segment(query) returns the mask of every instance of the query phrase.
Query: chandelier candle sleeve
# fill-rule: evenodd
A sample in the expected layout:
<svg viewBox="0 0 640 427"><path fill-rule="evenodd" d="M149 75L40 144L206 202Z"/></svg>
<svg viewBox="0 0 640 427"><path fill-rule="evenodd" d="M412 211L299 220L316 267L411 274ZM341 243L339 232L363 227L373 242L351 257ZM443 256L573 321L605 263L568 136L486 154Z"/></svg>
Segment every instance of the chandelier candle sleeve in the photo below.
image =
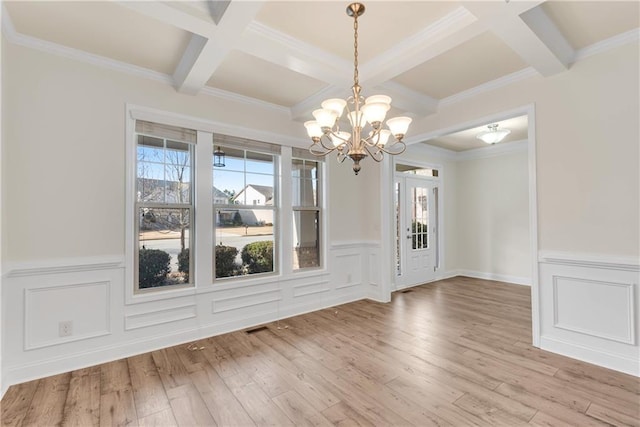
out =
<svg viewBox="0 0 640 427"><path fill-rule="evenodd" d="M348 158L353 162L353 170L357 176L361 169L360 161L370 156L375 162L382 162L384 154L395 155L403 153L407 149L403 139L412 120L408 117L397 117L388 119L384 124L387 112L391 109L391 97L384 95L375 95L364 98L361 94L358 70L358 17L364 13L365 7L360 3L352 3L347 8L347 14L354 19L354 69L352 93L346 100L338 98L327 99L321 103L321 108L313 111L314 120L305 122L304 125L312 142L309 151L314 155L320 157L336 151L338 161L342 162ZM341 130L340 125L350 125L350 131Z"/></svg>

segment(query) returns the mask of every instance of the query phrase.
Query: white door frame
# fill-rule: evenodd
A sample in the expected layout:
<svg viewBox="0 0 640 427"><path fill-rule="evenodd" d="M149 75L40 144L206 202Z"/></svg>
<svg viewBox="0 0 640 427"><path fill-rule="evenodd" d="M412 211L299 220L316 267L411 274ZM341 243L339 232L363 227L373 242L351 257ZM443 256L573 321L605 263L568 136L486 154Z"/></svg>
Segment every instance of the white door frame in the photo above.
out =
<svg viewBox="0 0 640 427"><path fill-rule="evenodd" d="M528 120L528 176L529 198L529 220L531 275L532 344L536 347L540 347L540 302L538 256L537 178L535 116L535 104L529 104L512 109L496 113L423 134L410 139L407 143L411 144L420 142L466 129L481 126L487 123L499 121L527 114ZM395 246L395 232L393 228L394 216L389 208L393 203L393 189L395 162L385 161L383 165L381 176L382 189L386 186L387 190L382 192L381 214L382 222L382 240L387 243L382 245L382 259L393 260L382 265L382 279L381 294L374 299L381 301L389 301L394 287L395 268L391 268L396 261L392 250ZM446 239L442 229L446 217L439 208L439 219L441 265L445 265L444 259ZM439 202L441 210L445 206L443 192ZM411 164L403 160L402 163Z"/></svg>
<svg viewBox="0 0 640 427"><path fill-rule="evenodd" d="M444 230L443 223L443 215L444 213L442 199L444 195L443 186L443 166L435 164L399 159L394 158L393 165L393 183L398 178L408 177L423 180L438 188L438 196L436 218L437 228L436 233L437 239L437 243L434 248L433 255L436 260L434 263L435 270L433 278L420 283L427 283L442 279L442 271L440 267L443 263L443 234ZM416 175L407 175L400 172L395 172L397 163L398 164L423 168L430 168L438 171L439 177L424 177ZM399 284L398 277L394 267L393 272L392 291L404 289L418 284L413 285ZM396 234L395 213L392 219L393 220L394 242L393 258L395 262L395 240Z"/></svg>

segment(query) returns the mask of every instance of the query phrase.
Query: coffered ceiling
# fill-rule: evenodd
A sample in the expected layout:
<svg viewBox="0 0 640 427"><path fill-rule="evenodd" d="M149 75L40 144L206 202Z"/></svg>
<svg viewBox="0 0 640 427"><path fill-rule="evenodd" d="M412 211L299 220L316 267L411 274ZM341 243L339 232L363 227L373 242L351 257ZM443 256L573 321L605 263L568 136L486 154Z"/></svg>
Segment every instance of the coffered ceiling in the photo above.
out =
<svg viewBox="0 0 640 427"><path fill-rule="evenodd" d="M3 32L9 41L18 39L25 45L46 41L48 46L62 46L82 59L84 55L97 56L125 71L128 67L145 70L186 94L209 93L218 96L229 96L263 106L289 112L293 120L305 121L325 97L347 97L353 76L353 20L344 13L348 1L255 1L233 0L229 1L70 1L3 1ZM419 119L435 112L441 103L450 103L491 87L536 75L549 76L567 71L575 61L605 46L612 46L638 39L640 20L640 1L520 1L516 0L476 1L369 1L365 2L366 11L359 21L360 80L366 95L381 93L391 96L398 112ZM433 144L460 150L459 144L441 139Z"/></svg>

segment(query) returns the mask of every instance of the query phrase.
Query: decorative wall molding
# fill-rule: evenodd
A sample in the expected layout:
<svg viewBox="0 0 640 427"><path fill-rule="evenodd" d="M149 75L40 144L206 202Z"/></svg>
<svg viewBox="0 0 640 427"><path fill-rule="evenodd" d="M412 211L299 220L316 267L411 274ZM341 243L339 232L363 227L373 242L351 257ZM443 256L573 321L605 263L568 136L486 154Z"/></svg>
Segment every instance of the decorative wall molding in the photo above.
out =
<svg viewBox="0 0 640 427"><path fill-rule="evenodd" d="M631 256L604 255L554 251L539 251L538 258L540 263L575 266L580 267L600 268L636 272L640 272L640 258Z"/></svg>
<svg viewBox="0 0 640 427"><path fill-rule="evenodd" d="M197 308L194 302L183 305L149 310L142 312L125 315L125 330L128 331L153 326L180 321L197 317Z"/></svg>
<svg viewBox="0 0 640 427"><path fill-rule="evenodd" d="M544 251L539 251L540 337L540 348L634 375L640 376L640 350L637 326L640 301L637 288L640 281L640 276L636 258L626 257Z"/></svg>
<svg viewBox="0 0 640 427"><path fill-rule="evenodd" d="M281 289L269 289L261 291L236 295L228 297L218 298L214 296L211 303L211 312L215 314L230 311L238 310L275 302L282 300Z"/></svg>
<svg viewBox="0 0 640 427"><path fill-rule="evenodd" d="M635 321L636 315L634 305L634 283L624 283L558 276L553 276L553 326L559 328L592 336L620 342L626 344L635 345ZM562 287L566 288L572 285L578 285L586 290L590 290L595 295L594 288L599 287L601 293L618 294L618 303L615 307L616 314L626 312L625 318L615 325L619 333L614 335L601 330L604 325L601 321L588 326L583 323L594 323L589 316L581 319L562 318L562 307L575 305L578 294L574 289L568 301L562 301ZM588 311L597 311L599 305L604 304L603 299L593 297L590 302L593 306ZM614 316L608 316L609 320Z"/></svg>
<svg viewBox="0 0 640 427"><path fill-rule="evenodd" d="M24 351L32 350L99 337L111 334L111 282L105 281L100 282L74 283L57 286L44 286L25 288L24 293ZM72 335L65 337L58 337L58 322L63 320L75 321ZM73 310L67 310L63 307L76 293L84 307L79 310L76 304ZM79 313L88 311L82 319ZM91 310L85 310L87 305L91 306ZM103 305L101 314L99 305Z"/></svg>
<svg viewBox="0 0 640 427"><path fill-rule="evenodd" d="M124 257L119 255L113 255L111 256L88 257L68 259L57 259L26 262L8 262L3 266L4 278L24 277L55 274L73 273L87 271L118 269L124 268Z"/></svg>

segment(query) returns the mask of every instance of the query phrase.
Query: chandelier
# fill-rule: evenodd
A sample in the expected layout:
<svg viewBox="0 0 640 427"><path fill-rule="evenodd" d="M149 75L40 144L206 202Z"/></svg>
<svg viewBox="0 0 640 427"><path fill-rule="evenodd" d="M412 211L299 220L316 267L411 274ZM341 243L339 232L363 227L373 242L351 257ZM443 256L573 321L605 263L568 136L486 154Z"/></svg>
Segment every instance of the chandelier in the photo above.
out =
<svg viewBox="0 0 640 427"><path fill-rule="evenodd" d="M494 144L501 141L512 132L508 129L503 128L498 130L498 124L491 124L487 126L489 130L488 131L484 131L476 135L476 139L477 138L483 141L488 144Z"/></svg>
<svg viewBox="0 0 640 427"><path fill-rule="evenodd" d="M361 88L359 84L358 65L358 17L364 13L365 9L364 5L360 3L351 3L346 10L346 14L354 18L354 83L352 87L352 94L347 100L336 98L328 99L321 103L321 108L312 112L315 120L304 122L309 137L314 141L308 150L314 155L320 157L335 151L339 162L343 162L347 157L353 161L353 170L357 176L361 169L360 161L369 156L377 162L382 162L383 154L396 155L405 152L406 146L402 140L405 135L412 120L408 117L397 117L386 120L387 129L382 126L387 112L391 107L391 98L384 95L376 95L365 98L361 95ZM345 107L347 118L351 128L350 132L340 129L340 123ZM396 138L390 142L390 136Z"/></svg>

